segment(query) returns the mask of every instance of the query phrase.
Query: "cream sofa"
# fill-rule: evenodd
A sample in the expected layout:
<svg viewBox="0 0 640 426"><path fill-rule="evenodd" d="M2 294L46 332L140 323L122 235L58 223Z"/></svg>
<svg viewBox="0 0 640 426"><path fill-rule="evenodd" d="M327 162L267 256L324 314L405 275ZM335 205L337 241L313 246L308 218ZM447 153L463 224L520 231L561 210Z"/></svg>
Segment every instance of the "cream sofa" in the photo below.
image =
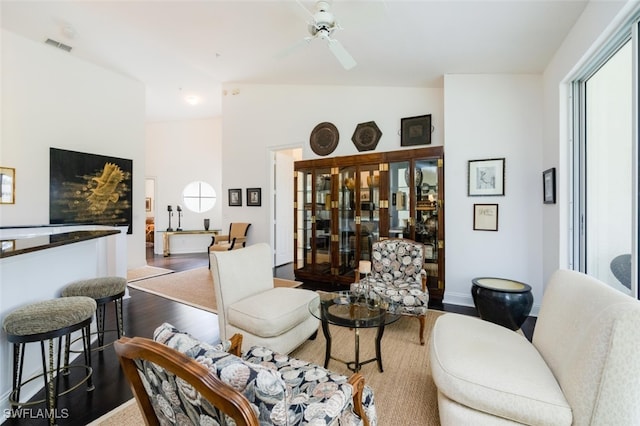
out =
<svg viewBox="0 0 640 426"><path fill-rule="evenodd" d="M430 356L432 375L438 391L439 413L442 425L499 425L516 424L541 425L640 425L640 302L619 292L591 277L574 271L560 270L553 274L546 288L531 343L524 336L501 326L472 317L447 313L437 319L430 343Z"/></svg>

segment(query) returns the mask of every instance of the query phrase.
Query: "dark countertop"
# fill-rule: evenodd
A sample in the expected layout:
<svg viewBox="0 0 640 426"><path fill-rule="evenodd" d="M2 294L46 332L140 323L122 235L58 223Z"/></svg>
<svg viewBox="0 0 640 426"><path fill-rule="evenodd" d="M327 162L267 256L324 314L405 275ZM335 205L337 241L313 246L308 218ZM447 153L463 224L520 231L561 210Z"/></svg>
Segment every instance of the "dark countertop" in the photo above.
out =
<svg viewBox="0 0 640 426"><path fill-rule="evenodd" d="M9 238L0 240L0 258L4 258L66 245L91 240L121 233L117 230L93 230L91 231L75 231L62 233L21 238Z"/></svg>

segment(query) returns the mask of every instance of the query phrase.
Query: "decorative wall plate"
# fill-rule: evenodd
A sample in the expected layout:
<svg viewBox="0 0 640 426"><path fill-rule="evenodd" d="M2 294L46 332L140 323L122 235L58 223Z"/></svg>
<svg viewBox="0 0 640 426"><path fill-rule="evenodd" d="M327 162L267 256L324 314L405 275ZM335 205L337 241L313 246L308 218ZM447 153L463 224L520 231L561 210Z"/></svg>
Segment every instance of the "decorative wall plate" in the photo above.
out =
<svg viewBox="0 0 640 426"><path fill-rule="evenodd" d="M333 152L337 147L339 139L339 133L335 125L329 122L322 122L315 126L310 135L310 146L314 153L318 155L325 156Z"/></svg>
<svg viewBox="0 0 640 426"><path fill-rule="evenodd" d="M359 123L357 126L352 137L352 140L358 151L366 151L375 149L382 135L382 133L374 121L369 121L371 122Z"/></svg>

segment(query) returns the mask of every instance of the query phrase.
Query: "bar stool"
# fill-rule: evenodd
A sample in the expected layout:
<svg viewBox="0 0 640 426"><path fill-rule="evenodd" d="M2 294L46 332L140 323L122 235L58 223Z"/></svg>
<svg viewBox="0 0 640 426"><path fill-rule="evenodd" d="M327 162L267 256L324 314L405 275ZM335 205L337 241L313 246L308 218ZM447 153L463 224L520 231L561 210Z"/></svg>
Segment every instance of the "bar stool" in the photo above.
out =
<svg viewBox="0 0 640 426"><path fill-rule="evenodd" d="M87 382L87 391L93 391L92 372L90 350L90 327L93 315L96 309L96 303L93 299L86 297L70 297L48 300L34 303L17 308L6 316L3 322L3 328L7 335L7 340L13 344L13 374L12 391L9 397L10 406L33 405L46 402L50 417L50 423L54 425L56 418L58 397L78 388L82 383ZM71 366L66 361L61 372L61 357L62 341L65 336L69 342L71 332L82 330L83 349L85 365ZM22 377L24 362L25 343L40 342L43 372L30 378L23 382ZM44 378L45 399L31 402L20 402L20 392L22 387L41 376ZM84 368L87 374L74 386L63 392L59 392L59 383L60 373L74 367ZM58 338L57 358L54 355L54 338ZM48 339L48 363L45 354L45 343ZM55 368L53 360L57 360Z"/></svg>
<svg viewBox="0 0 640 426"><path fill-rule="evenodd" d="M116 331L118 339L124 335L122 306L122 302L127 286L127 281L125 277L110 276L74 281L63 288L61 294L64 297L83 296L93 298L97 305L96 314L98 345L95 349L102 351L107 345L104 344L104 336L106 332L112 331ZM117 330L105 330L105 324L106 304L114 302L117 326Z"/></svg>

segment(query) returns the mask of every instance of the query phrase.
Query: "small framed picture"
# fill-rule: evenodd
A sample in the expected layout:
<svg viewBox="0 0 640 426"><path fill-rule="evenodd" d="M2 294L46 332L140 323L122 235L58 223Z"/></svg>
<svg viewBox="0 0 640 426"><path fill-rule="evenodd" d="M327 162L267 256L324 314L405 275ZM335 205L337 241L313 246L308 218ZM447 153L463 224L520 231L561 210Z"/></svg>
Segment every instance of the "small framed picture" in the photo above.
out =
<svg viewBox="0 0 640 426"><path fill-rule="evenodd" d="M468 196L501 196L505 195L504 185L505 177L505 158L495 158L497 159L475 160L468 161Z"/></svg>
<svg viewBox="0 0 640 426"><path fill-rule="evenodd" d="M246 189L247 201L247 206L261 206L261 188L248 188Z"/></svg>
<svg viewBox="0 0 640 426"><path fill-rule="evenodd" d="M551 168L544 171L543 174L543 200L544 204L556 204L556 187L555 168Z"/></svg>
<svg viewBox="0 0 640 426"><path fill-rule="evenodd" d="M426 243L428 244L424 244L424 247L425 259L429 260L433 260L435 257L435 248L434 244Z"/></svg>
<svg viewBox="0 0 640 426"><path fill-rule="evenodd" d="M0 204L15 204L15 168L5 167L0 167L0 187L1 191L0 200Z"/></svg>
<svg viewBox="0 0 640 426"><path fill-rule="evenodd" d="M490 231L498 231L498 204L474 204L474 211L473 230Z"/></svg>
<svg viewBox="0 0 640 426"><path fill-rule="evenodd" d="M146 197L145 200L145 208L147 212L151 212L152 208L152 204L151 197Z"/></svg>
<svg viewBox="0 0 640 426"><path fill-rule="evenodd" d="M401 120L401 146L427 145L431 143L432 124L431 123L431 115L426 115L403 118Z"/></svg>
<svg viewBox="0 0 640 426"><path fill-rule="evenodd" d="M242 190L240 189L230 189L228 190L229 200L229 206L242 206Z"/></svg>

